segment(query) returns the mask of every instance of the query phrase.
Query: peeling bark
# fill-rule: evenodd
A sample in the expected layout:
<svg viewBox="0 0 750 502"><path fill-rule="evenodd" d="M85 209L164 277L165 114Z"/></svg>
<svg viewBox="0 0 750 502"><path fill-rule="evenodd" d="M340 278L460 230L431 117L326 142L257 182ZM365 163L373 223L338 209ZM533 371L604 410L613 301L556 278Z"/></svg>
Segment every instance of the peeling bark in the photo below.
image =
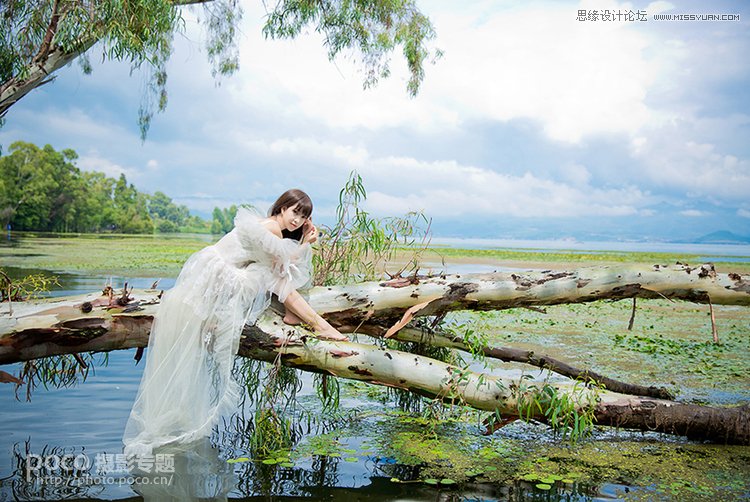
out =
<svg viewBox="0 0 750 502"><path fill-rule="evenodd" d="M611 266L584 268L569 272L540 272L457 275L419 278L417 283L395 289L386 283L370 283L314 289L310 296L310 304L335 326L352 329L362 323L392 326L412 307L425 302L430 304L415 313L415 316L431 316L454 310L495 310L511 308L634 298L663 298L707 304L710 300L714 304L750 306L750 280L736 273L717 274L710 263L694 269L681 263L673 266L656 265L652 267L638 266L617 267Z"/></svg>
<svg viewBox="0 0 750 502"><path fill-rule="evenodd" d="M14 317L8 317L7 310L0 310L0 365L56 355L93 351L106 351L147 346L153 317L158 307L157 292L139 292L139 300L132 305L113 308L107 306L109 299L95 294L77 296L47 301L14 303Z"/></svg>

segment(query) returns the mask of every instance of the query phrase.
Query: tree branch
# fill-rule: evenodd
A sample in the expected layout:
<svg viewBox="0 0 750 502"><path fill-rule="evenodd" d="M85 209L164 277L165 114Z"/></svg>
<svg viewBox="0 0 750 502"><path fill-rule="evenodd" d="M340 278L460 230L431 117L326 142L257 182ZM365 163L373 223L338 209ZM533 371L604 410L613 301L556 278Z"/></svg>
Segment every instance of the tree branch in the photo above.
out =
<svg viewBox="0 0 750 502"><path fill-rule="evenodd" d="M60 14L58 11L59 5L59 0L54 0L50 22L44 38L39 50L32 60L32 64L36 64L46 59L49 53L52 40L57 30Z"/></svg>
<svg viewBox="0 0 750 502"><path fill-rule="evenodd" d="M544 354L537 354L533 351L508 347L479 346L473 348L473 352L480 352L485 356L507 362L511 361L527 364L551 371L575 380L580 380L585 383L594 382L603 386L608 390L619 393L665 399L674 399L674 394L664 388L653 387L627 383L610 378L588 369L581 369ZM460 337L444 333L427 333L415 328L407 328L400 331L393 339L408 342L425 343L433 346L459 349L463 351L472 352L472 348Z"/></svg>

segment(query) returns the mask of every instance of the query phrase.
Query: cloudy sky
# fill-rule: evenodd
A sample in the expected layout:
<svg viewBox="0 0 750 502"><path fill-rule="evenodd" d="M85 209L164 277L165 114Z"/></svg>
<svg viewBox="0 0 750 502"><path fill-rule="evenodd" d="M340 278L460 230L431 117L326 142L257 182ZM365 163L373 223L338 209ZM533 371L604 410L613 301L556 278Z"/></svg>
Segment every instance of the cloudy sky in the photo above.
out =
<svg viewBox="0 0 750 502"><path fill-rule="evenodd" d="M444 57L429 68L418 98L408 98L404 63L394 54L392 78L363 91L361 70L347 57L329 63L319 37L313 33L292 41L266 41L260 32L265 13L261 1L245 2L239 73L217 84L210 75L199 31L188 14L188 34L178 37L169 68L169 105L166 112L155 117L146 142L140 140L136 119L145 77L121 63L98 63L93 53L94 73L86 77L75 63L62 71L56 81L33 92L10 110L0 136L4 152L16 139L77 150L81 168L125 176L142 191L162 191L200 215L234 203L251 202L266 207L284 188L301 187L314 197L317 221L330 222L340 188L353 168L363 176L368 192L367 209L382 217L421 209L433 218L435 235L491 238L692 239L719 229L750 236L750 4L743 2L654 2L535 2L423 0L418 3L433 21ZM645 11L648 21L578 21L578 10ZM654 14L736 14L741 21L669 21L653 19Z"/></svg>

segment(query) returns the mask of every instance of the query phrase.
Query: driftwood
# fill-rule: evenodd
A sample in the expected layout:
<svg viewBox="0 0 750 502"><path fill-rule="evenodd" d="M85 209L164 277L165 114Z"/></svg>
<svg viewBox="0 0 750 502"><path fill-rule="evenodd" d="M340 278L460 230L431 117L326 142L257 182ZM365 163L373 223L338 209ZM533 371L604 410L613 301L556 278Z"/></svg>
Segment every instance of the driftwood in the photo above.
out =
<svg viewBox="0 0 750 502"><path fill-rule="evenodd" d="M681 264L671 267L596 267L569 272L509 273L445 276L311 289L310 304L340 330L382 337L394 326L412 317L441 315L452 310L485 310L628 298L665 298L715 304L750 305L750 280L738 274L717 274L710 265L693 268ZM385 351L372 345L317 341L302 329L285 326L277 315L270 311L254 326L246 328L239 355L269 361L278 359L292 367L403 388L425 396L460 402L479 409L499 412L505 416L516 416L524 383L463 372L461 382L455 381L456 368L447 367L444 363L397 351ZM130 298L114 300L112 296L85 295L43 302L15 303L12 318L0 305L0 364L59 354L132 348L147 345L151 322L158 309L159 291L133 291ZM623 383L583 369L574 368L546 356L504 347L481 347L484 355L542 366L570 377L594 380L608 389L596 391L574 384L555 384L556 390L584 403L596 392L595 416L598 424L659 431L731 443L750 444L748 407L728 409L683 404L659 398L670 396L664 390ZM394 339L417 341L466 350L465 341L442 333L428 333L406 327L395 333ZM543 413L535 417L544 421Z"/></svg>

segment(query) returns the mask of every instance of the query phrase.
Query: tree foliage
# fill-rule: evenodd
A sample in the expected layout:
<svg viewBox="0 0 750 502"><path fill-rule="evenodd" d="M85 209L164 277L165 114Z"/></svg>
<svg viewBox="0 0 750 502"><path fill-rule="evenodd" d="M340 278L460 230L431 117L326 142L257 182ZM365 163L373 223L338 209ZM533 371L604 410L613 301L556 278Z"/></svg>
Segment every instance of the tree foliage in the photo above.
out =
<svg viewBox="0 0 750 502"><path fill-rule="evenodd" d="M320 226L321 233L316 252L313 257L314 273L313 283L317 285L343 284L354 281L376 280L382 278L383 270L393 276L400 276L405 272L413 272L418 268L421 255L429 243L430 237L430 220L422 212L411 212L401 217L375 218L361 207L367 196L362 178L356 171L352 171L349 178L339 194L339 202L336 212L336 220L333 226ZM385 265L392 261L398 250L404 251L407 263L399 267L394 265L389 268Z"/></svg>
<svg viewBox="0 0 750 502"><path fill-rule="evenodd" d="M233 205L228 208L220 209L219 207L215 207L212 214L211 233L219 235L225 234L232 230L234 226L234 219L238 209L236 205Z"/></svg>
<svg viewBox="0 0 750 502"><path fill-rule="evenodd" d="M130 61L134 69L144 66L149 70L150 78L139 114L141 133L145 136L155 111L162 111L167 105L167 79L166 64L173 50L172 41L175 34L184 31L183 10L187 4L199 4L197 16L207 32L207 53L214 77L230 75L238 69L237 34L243 11L238 0L6 0L0 3L0 118L20 99L30 91L54 78L53 73L80 56L84 71L90 71L89 55L94 46L103 59ZM365 69L365 87L370 86L389 74L389 56L396 47L401 46L411 74L407 87L410 94L415 95L424 76L423 64L433 56L440 56L439 51L431 51L427 44L436 35L429 19L420 12L414 0L279 0L268 12L264 35L273 38L293 38L310 28L322 34L331 60L344 51L352 51L358 54Z"/></svg>
<svg viewBox="0 0 750 502"><path fill-rule="evenodd" d="M351 50L358 54L364 67L366 75L364 82L365 87L369 87L390 74L389 55L396 47L401 46L410 72L410 78L407 85L408 92L415 97L424 77L424 63L431 58L439 58L442 52L430 50L427 45L436 35L430 20L418 8L414 0L280 0L270 14L263 30L266 36L274 38L294 38L311 25L324 36L324 44L328 50L329 59L333 60L340 53Z"/></svg>
<svg viewBox="0 0 750 502"><path fill-rule="evenodd" d="M173 232L188 228L205 227L205 222L190 214L186 206L176 204L165 193L157 192L153 195L140 192L128 181L123 173L118 179L110 178L100 172L81 171L74 163L78 155L72 150L55 151L49 144L41 148L31 143L17 142L10 146L8 155L0 157L0 222L4 227L10 224L13 229L20 230L63 232L90 232L113 231L127 233Z"/></svg>

